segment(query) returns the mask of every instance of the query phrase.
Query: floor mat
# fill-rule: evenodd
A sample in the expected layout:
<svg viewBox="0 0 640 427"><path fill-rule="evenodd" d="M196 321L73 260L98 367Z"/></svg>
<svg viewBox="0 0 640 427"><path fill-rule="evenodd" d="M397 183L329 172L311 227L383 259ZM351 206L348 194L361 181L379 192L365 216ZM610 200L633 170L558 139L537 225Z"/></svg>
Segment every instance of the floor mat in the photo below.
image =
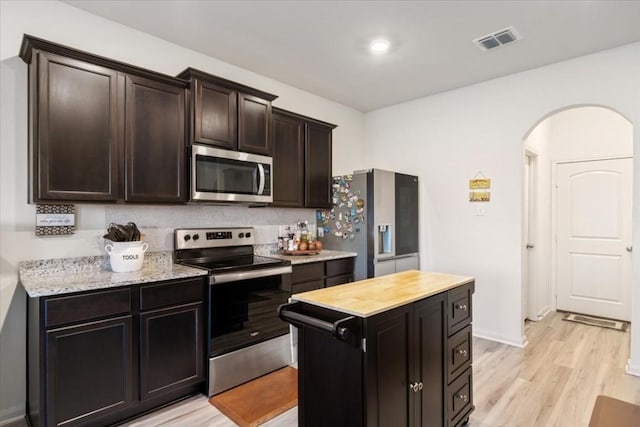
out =
<svg viewBox="0 0 640 427"><path fill-rule="evenodd" d="M585 324L587 325L596 326L614 329L622 331L626 331L628 328L628 322L614 320L579 314L568 313L563 316L563 320L571 321Z"/></svg>
<svg viewBox="0 0 640 427"><path fill-rule="evenodd" d="M590 420L589 427L608 427L612 426L619 427L636 427L640 425L640 406L606 396L598 394Z"/></svg>
<svg viewBox="0 0 640 427"><path fill-rule="evenodd" d="M290 367L285 367L210 398L209 402L229 418L241 427L255 427L296 406L298 401L297 378L297 369Z"/></svg>

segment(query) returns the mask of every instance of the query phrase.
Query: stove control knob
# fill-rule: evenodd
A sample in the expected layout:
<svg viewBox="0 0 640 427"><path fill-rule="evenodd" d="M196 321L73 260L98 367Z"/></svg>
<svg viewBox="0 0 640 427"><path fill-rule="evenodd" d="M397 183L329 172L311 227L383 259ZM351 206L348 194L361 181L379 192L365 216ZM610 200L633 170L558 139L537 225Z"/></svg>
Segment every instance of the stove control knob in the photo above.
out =
<svg viewBox="0 0 640 427"><path fill-rule="evenodd" d="M245 237L244 233L239 233L238 236L238 238L242 238Z"/></svg>
<svg viewBox="0 0 640 427"><path fill-rule="evenodd" d="M194 234L196 235L193 235L193 240L195 241L199 239L199 235L198 234Z"/></svg>
<svg viewBox="0 0 640 427"><path fill-rule="evenodd" d="M187 234L187 235L184 236L184 241L186 242L190 240L191 238L191 236Z"/></svg>
<svg viewBox="0 0 640 427"><path fill-rule="evenodd" d="M248 238L252 237L251 236L251 234L252 233L249 232L245 233L245 237Z"/></svg>

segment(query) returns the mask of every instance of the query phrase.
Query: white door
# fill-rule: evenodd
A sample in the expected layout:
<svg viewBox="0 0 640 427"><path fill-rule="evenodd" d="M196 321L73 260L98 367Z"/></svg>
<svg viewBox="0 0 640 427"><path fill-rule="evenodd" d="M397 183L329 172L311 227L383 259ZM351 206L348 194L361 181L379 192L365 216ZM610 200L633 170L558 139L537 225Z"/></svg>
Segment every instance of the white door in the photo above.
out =
<svg viewBox="0 0 640 427"><path fill-rule="evenodd" d="M630 320L631 286L631 258L632 180L633 166L631 158L565 163L557 165L557 309L623 320Z"/></svg>

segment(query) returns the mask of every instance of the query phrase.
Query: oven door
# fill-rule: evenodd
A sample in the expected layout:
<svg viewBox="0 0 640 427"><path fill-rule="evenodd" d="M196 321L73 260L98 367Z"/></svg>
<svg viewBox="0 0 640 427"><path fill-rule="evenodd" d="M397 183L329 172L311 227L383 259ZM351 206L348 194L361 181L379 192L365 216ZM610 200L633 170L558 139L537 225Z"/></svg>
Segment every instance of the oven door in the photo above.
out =
<svg viewBox="0 0 640 427"><path fill-rule="evenodd" d="M191 149L191 199L195 201L210 201L271 203L273 199L271 194L272 180L271 170L272 166L272 158L265 156L226 150L194 144Z"/></svg>
<svg viewBox="0 0 640 427"><path fill-rule="evenodd" d="M279 336L286 335L289 331L288 325L279 318L277 312L278 307L288 301L291 292L284 289L285 275L291 272L290 266L213 276L213 283L210 287L210 356L214 357L257 344ZM264 276L267 271L272 275Z"/></svg>

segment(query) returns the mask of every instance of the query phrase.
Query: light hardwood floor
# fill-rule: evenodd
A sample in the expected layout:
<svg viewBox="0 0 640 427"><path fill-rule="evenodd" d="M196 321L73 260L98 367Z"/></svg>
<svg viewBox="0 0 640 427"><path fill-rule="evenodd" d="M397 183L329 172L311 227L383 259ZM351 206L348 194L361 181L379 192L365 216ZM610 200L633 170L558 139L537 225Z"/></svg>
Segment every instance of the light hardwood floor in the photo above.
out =
<svg viewBox="0 0 640 427"><path fill-rule="evenodd" d="M475 427L522 426L551 427L579 427L588 425L592 409L597 395L602 394L640 405L640 378L625 374L629 348L629 333L560 320L563 314L553 312L537 323L527 322L526 333L529 344L523 349L476 338L473 343L474 359L473 380L475 410L471 415L469 426ZM205 396L196 396L128 423L128 427L182 426L197 427L234 427L234 423L209 404ZM297 427L297 409L294 408L263 425L267 427Z"/></svg>

